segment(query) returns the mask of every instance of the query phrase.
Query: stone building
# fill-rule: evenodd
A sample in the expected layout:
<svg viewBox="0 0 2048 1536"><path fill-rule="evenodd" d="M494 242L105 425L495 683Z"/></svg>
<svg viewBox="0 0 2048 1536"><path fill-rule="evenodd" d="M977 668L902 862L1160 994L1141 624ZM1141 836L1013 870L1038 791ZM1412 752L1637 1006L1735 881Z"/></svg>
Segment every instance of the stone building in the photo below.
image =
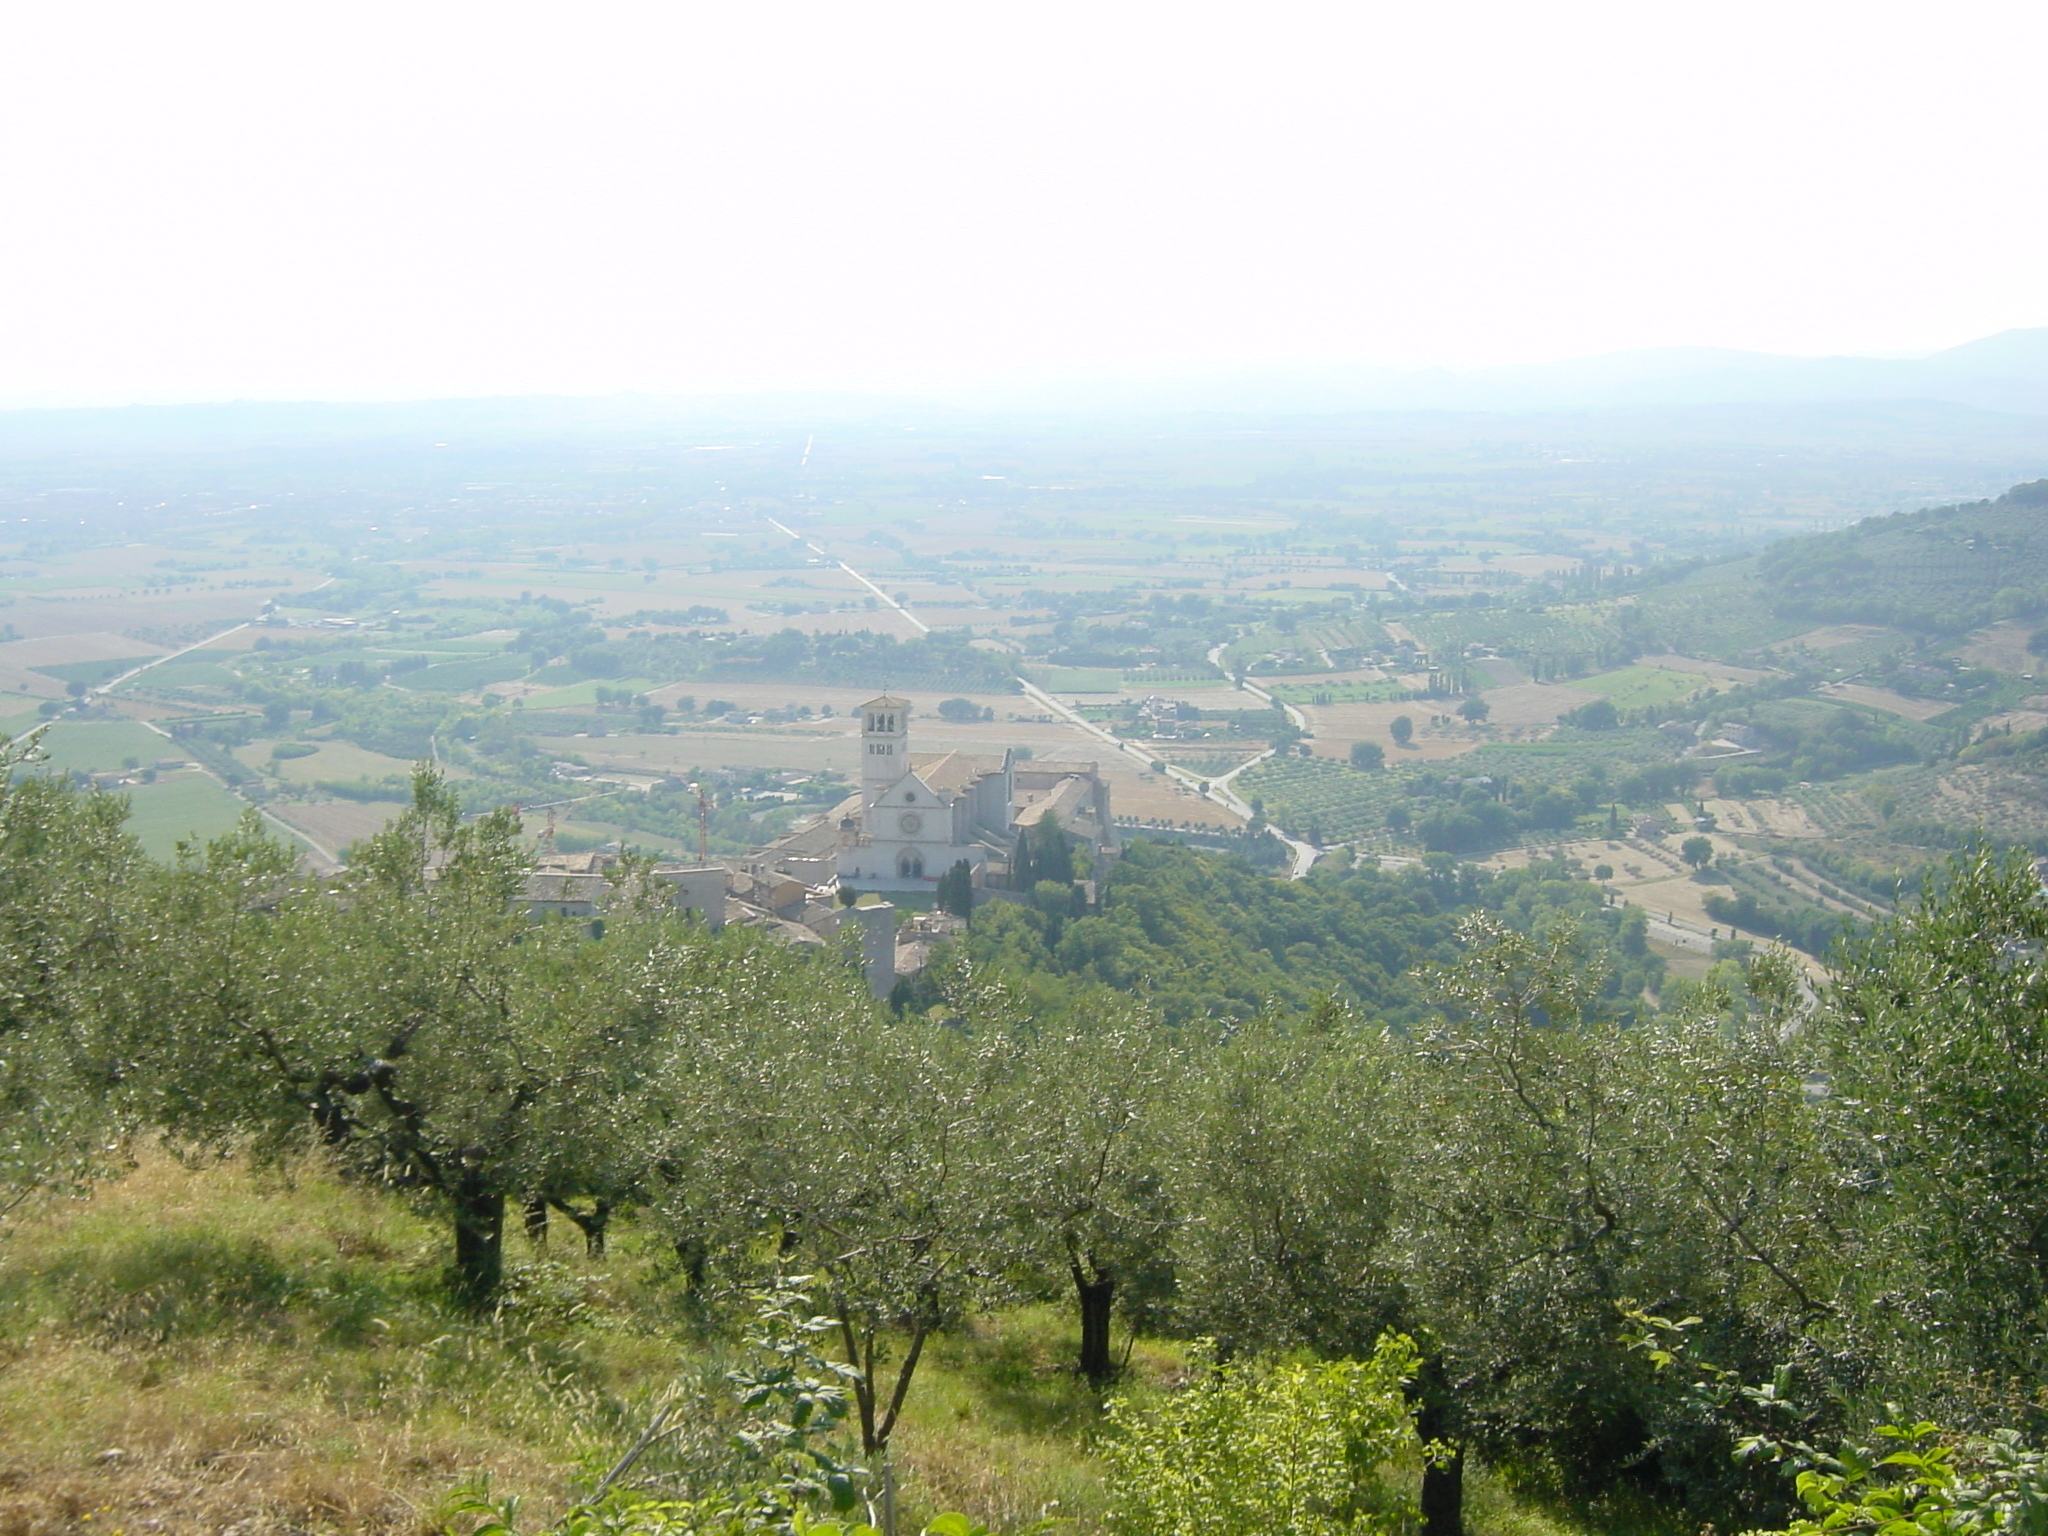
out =
<svg viewBox="0 0 2048 1536"><path fill-rule="evenodd" d="M966 861L976 887L1005 888L1016 838L1026 828L1052 815L1065 833L1092 848L1098 867L1119 850L1107 790L1093 762L1056 762L1020 757L1010 749L998 754L912 752L909 701L885 693L860 707L861 776L859 789L829 813L763 850L747 863L752 870L779 872L819 888L843 886L884 893L928 892L955 863Z"/></svg>

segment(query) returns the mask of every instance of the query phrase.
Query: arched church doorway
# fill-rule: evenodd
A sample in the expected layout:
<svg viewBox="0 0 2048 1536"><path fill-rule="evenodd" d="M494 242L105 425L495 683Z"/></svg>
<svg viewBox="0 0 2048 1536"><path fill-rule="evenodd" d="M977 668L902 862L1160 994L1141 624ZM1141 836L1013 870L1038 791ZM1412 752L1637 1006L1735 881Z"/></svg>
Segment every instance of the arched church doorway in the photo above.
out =
<svg viewBox="0 0 2048 1536"><path fill-rule="evenodd" d="M897 874L900 879L923 879L925 871L924 861L920 853L915 850L906 850L899 855L897 862Z"/></svg>

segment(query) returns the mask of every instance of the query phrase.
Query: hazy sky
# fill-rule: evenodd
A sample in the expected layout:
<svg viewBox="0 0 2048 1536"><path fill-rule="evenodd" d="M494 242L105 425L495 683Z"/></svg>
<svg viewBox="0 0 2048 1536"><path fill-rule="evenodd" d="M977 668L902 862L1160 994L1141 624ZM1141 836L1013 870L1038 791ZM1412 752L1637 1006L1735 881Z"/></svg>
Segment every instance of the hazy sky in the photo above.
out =
<svg viewBox="0 0 2048 1536"><path fill-rule="evenodd" d="M1138 375L1308 362L1485 364L1681 342L1815 353L1927 350L2048 318L2047 4L1944 0L1915 3L1517 3L820 4L749 0L532 4L15 0L0 18L0 403L829 387L921 389L983 380Z"/></svg>

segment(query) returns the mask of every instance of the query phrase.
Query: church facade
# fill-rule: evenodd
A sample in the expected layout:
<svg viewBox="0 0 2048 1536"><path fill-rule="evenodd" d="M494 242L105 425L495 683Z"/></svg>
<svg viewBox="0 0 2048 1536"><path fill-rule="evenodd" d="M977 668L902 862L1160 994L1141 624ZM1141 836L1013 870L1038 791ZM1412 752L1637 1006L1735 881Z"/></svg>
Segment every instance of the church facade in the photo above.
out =
<svg viewBox="0 0 2048 1536"><path fill-rule="evenodd" d="M978 884L984 883L989 862L1006 858L1011 840L1015 755L1006 749L1000 756L954 752L913 756L909 749L910 701L885 694L861 706L861 783L857 809L841 806L837 868L839 882L866 890L893 891L928 889L948 869L965 859Z"/></svg>

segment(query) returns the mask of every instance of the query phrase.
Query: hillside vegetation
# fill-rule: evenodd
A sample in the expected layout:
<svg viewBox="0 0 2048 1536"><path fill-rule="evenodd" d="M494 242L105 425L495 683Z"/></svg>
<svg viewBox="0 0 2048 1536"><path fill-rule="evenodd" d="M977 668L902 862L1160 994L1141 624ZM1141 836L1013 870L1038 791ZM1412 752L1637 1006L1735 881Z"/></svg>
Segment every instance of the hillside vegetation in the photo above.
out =
<svg viewBox="0 0 2048 1536"><path fill-rule="evenodd" d="M1559 868L1486 879L1445 861L1406 875L1340 870L1293 885L1184 849L1139 850L1099 911L984 911L934 1001L874 1004L850 956L692 924L625 866L603 925L529 920L514 900L528 856L507 813L471 818L424 768L408 809L335 880L310 879L252 822L161 867L125 835L120 800L31 774L0 789L0 961L8 990L0 1146L13 1224L0 1252L0 1402L63 1406L5 1453L16 1526L327 1527L368 1531L604 1521L649 1536L798 1530L835 1512L934 1534L1060 1515L1078 1532L1500 1533L1542 1529L1535 1506L1594 1530L1781 1521L1791 1489L1777 1468L1733 1453L1754 1432L1828 1444L1900 1401L1971 1434L2037 1431L2032 1402L2000 1385L2048 1369L2032 1144L2048 1076L2043 976L2048 910L2026 859L1959 859L1919 907L1860 938L1818 997L1773 953L1644 1007L1645 967L1599 897ZM1175 977L1162 1002L1272 990L1261 1005L1171 1013L1110 972L1126 964ZM1771 1381L1778 1409L1735 1389Z"/></svg>
<svg viewBox="0 0 2048 1536"><path fill-rule="evenodd" d="M2048 614L2048 480L2018 486L1995 500L1867 519L1834 533L1781 541L1759 558L1755 568L1775 616L1893 625L1952 636L1997 620Z"/></svg>

